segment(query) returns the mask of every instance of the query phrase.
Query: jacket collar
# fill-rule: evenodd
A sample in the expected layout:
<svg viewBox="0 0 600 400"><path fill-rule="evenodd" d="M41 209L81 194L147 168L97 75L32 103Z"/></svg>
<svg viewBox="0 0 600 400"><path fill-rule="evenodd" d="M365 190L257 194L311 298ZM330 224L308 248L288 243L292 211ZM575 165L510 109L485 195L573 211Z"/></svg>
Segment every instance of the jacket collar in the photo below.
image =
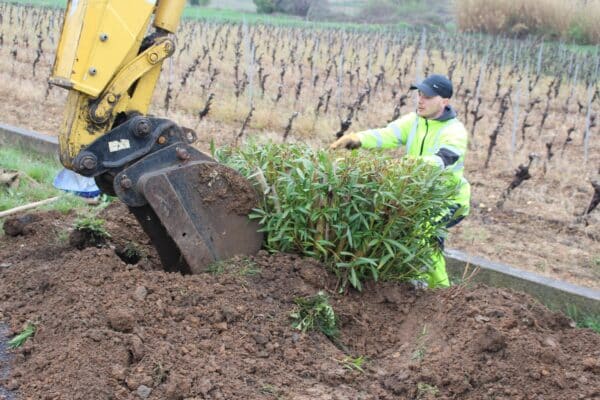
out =
<svg viewBox="0 0 600 400"><path fill-rule="evenodd" d="M452 106L448 105L444 109L443 113L437 118L433 119L428 119L429 121L433 121L444 122L454 118L456 118L457 114L455 110Z"/></svg>

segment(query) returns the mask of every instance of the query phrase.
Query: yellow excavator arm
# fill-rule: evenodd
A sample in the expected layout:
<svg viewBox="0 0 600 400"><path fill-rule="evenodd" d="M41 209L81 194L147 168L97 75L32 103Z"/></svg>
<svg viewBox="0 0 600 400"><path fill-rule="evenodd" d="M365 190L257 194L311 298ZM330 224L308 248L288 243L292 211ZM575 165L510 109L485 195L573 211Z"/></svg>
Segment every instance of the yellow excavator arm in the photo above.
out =
<svg viewBox="0 0 600 400"><path fill-rule="evenodd" d="M175 35L186 0L68 0L50 83L69 90L59 140L60 159L65 167L85 176L93 176L102 191L119 197L136 217L156 247L165 269L187 273L201 272L211 262L238 254L249 254L258 250L263 242L257 226L246 217L257 201L252 186L234 171L217 163L210 157L191 146L196 139L195 132L180 127L171 121L146 115L164 61L175 52Z"/></svg>
<svg viewBox="0 0 600 400"><path fill-rule="evenodd" d="M158 79L163 61L174 53L175 44L172 35L178 27L185 0L161 0L157 6L154 0L69 0L66 10L61 37L57 48L51 83L69 89L65 116L60 135L60 153L63 164L69 168L73 168L72 162L81 149L111 129L117 117L133 113L146 114ZM144 42L144 38L153 15L153 24L158 31Z"/></svg>

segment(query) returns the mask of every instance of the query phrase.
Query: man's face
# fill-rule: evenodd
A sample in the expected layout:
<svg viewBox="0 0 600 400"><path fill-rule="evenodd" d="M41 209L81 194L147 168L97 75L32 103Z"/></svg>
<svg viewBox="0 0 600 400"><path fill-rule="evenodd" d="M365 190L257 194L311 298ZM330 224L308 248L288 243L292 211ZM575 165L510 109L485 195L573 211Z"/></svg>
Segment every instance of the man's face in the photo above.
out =
<svg viewBox="0 0 600 400"><path fill-rule="evenodd" d="M429 119L434 119L438 117L443 113L444 109L448 104L449 100L441 97L439 95L431 97L428 97L419 90L418 93L418 101L417 114L422 117Z"/></svg>

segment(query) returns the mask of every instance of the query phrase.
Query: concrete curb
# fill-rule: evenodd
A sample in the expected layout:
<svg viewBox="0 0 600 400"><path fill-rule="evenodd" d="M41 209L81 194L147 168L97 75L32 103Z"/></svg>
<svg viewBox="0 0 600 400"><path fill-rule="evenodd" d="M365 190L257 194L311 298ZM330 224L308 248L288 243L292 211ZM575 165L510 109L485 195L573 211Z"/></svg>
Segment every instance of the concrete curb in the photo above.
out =
<svg viewBox="0 0 600 400"><path fill-rule="evenodd" d="M467 254L456 250L446 249L447 270L450 276L455 279L461 279L466 267L470 272L475 268L479 268L479 272L473 277L472 281L483 283L490 286L509 288L527 293L549 307L568 313L574 307L581 313L596 315L600 315L600 291L576 285L512 267L507 265L486 260L480 257Z"/></svg>
<svg viewBox="0 0 600 400"><path fill-rule="evenodd" d="M39 153L49 155L58 155L58 138L51 136L42 134L5 124L0 123L0 144L3 146L11 146L38 152Z"/></svg>
<svg viewBox="0 0 600 400"><path fill-rule="evenodd" d="M479 273L473 277L473 282L479 282L490 286L510 288L519 291L526 292L548 306L566 312L572 307L583 313L595 315L600 315L600 291L571 284L499 263L493 262L455 250L447 249L446 254L448 274L455 279L461 279L466 268L480 268ZM18 147L49 155L58 154L58 142L57 138L4 124L0 124L0 144Z"/></svg>

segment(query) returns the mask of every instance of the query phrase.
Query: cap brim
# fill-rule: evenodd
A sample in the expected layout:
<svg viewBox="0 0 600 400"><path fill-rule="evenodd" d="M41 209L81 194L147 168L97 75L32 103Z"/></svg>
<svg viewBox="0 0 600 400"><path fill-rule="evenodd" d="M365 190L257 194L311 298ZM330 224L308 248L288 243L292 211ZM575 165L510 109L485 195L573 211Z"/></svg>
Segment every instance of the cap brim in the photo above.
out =
<svg viewBox="0 0 600 400"><path fill-rule="evenodd" d="M427 85L423 83L417 83L419 84L415 84L410 87L411 90L418 90L422 92L425 96L430 97L438 96L438 93L433 90L432 88Z"/></svg>

